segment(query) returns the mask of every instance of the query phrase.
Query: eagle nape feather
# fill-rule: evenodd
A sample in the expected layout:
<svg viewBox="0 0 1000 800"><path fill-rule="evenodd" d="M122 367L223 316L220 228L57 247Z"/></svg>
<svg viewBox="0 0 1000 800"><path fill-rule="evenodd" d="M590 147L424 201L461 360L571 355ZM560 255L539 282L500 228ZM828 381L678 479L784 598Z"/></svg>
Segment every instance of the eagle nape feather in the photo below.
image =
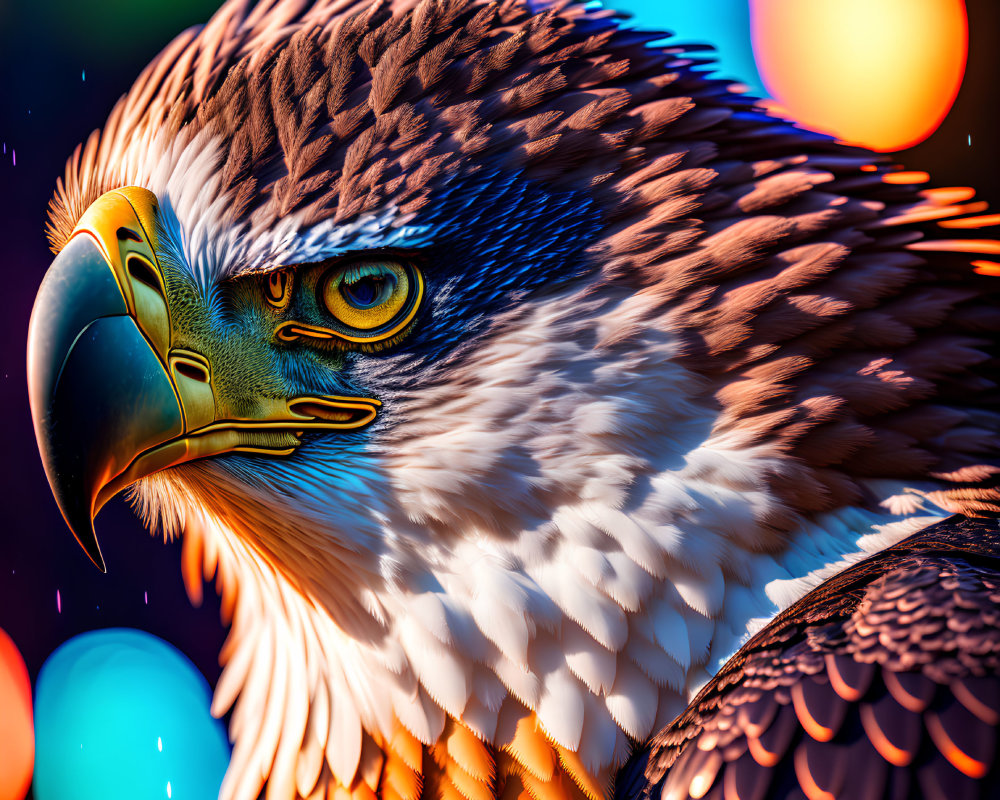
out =
<svg viewBox="0 0 1000 800"><path fill-rule="evenodd" d="M57 504L93 562L106 567L92 522L105 501L125 490L148 528L183 539L183 578L193 601L214 578L230 628L212 713L231 715L232 761L220 794L226 800L495 800L695 798L997 797L998 443L996 278L976 273L972 260L1000 249L991 239L943 237L938 224L986 225L971 189L921 187L890 160L778 120L732 84L701 71L706 51L623 26L618 13L573 0L229 0L207 24L181 33L143 72L100 129L72 154L50 204L47 234L56 256L37 297L29 333L29 393L40 452Z"/></svg>

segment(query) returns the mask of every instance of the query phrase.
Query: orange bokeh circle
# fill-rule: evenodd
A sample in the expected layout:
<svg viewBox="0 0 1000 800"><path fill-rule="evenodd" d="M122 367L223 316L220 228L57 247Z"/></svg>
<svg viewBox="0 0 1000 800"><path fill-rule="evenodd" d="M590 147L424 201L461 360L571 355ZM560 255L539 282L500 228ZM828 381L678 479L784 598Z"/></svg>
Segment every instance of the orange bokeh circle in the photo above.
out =
<svg viewBox="0 0 1000 800"><path fill-rule="evenodd" d="M922 141L938 127L952 106L964 77L968 48L968 22L964 0L750 0L752 40L759 72L777 110L809 128L880 151L900 150Z"/></svg>
<svg viewBox="0 0 1000 800"><path fill-rule="evenodd" d="M7 634L0 628L0 733L0 751L3 755L0 759L0 800L23 800L31 783L34 759L34 741L31 687L27 668L16 646Z"/></svg>

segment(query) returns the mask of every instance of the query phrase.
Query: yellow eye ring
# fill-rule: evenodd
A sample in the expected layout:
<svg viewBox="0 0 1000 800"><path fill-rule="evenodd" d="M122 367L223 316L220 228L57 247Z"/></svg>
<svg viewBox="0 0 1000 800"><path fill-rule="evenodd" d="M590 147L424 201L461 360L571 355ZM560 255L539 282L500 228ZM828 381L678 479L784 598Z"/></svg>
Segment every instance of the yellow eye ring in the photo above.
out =
<svg viewBox="0 0 1000 800"><path fill-rule="evenodd" d="M386 259L358 261L336 266L321 278L317 286L317 298L321 307L331 315L334 324L328 328L321 328L310 325L297 325L296 330L282 331L284 338L291 335L308 335L307 328L315 335L323 334L327 338L337 338L351 342L368 343L383 341L396 335L411 323L417 312L424 293L424 281L419 269L411 263Z"/></svg>
<svg viewBox="0 0 1000 800"><path fill-rule="evenodd" d="M408 271L402 264L386 261L363 261L342 266L330 271L321 283L322 301L327 311L346 327L367 333L383 328L392 321L405 307L410 295L410 283Z"/></svg>

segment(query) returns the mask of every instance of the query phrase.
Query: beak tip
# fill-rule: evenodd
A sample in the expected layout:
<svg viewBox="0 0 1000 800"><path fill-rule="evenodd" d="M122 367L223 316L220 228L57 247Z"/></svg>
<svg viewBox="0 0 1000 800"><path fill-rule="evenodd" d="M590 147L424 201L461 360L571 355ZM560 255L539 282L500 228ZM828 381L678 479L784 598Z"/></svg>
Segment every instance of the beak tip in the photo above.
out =
<svg viewBox="0 0 1000 800"><path fill-rule="evenodd" d="M79 536L77 538L92 563L98 568L100 572L106 574L107 570L106 565L95 535L91 532L89 541Z"/></svg>
<svg viewBox="0 0 1000 800"><path fill-rule="evenodd" d="M101 572L106 574L107 570L91 519L80 520L80 524L74 524L67 516L66 521L72 533L90 560Z"/></svg>

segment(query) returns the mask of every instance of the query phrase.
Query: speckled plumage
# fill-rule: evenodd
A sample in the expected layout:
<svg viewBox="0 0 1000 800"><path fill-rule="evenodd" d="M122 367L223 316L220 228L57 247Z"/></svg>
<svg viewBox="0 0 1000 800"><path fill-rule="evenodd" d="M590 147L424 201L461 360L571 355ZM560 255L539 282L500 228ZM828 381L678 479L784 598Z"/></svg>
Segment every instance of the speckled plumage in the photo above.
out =
<svg viewBox="0 0 1000 800"><path fill-rule="evenodd" d="M842 568L949 514L998 511L993 337L1000 323L991 279L976 275L954 245L918 241L936 219L978 211L964 190L929 190L885 181L892 166L767 116L728 84L695 71L698 49L646 46L659 35L621 30L613 13L567 1L228 2L206 26L183 33L146 70L99 131L72 157L51 205L49 236L58 251L89 203L125 183L146 187L159 199L158 237L176 301L184 296L177 340L211 358L233 408L303 391L377 396L383 404L377 423L360 432L310 437L287 459L234 455L192 462L142 479L132 495L149 525L184 537L185 579L194 598L214 575L232 628L214 710L233 707L234 754L223 797L250 800L268 779L267 798L464 796L470 800L528 792L535 800L600 794L632 746L671 720L749 632ZM250 297L259 273L371 249L420 260L428 298L407 336L382 352L276 344Z"/></svg>
<svg viewBox="0 0 1000 800"><path fill-rule="evenodd" d="M649 796L672 800L707 797L740 800L804 796L810 798L994 798L1000 790L997 737L1000 715L1000 536L996 520L953 519L940 523L846 571L802 599L751 640L699 694L686 712L652 740L650 751L623 771L623 778L644 764ZM619 796L632 797L642 794L623 785Z"/></svg>

